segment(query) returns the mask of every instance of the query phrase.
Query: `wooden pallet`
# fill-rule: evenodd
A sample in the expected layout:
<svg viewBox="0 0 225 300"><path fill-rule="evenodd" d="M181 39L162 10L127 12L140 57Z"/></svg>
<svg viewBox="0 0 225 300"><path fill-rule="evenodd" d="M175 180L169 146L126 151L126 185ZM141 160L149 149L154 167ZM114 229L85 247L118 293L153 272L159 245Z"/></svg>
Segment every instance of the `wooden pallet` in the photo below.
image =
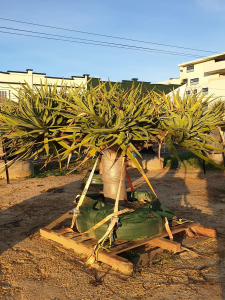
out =
<svg viewBox="0 0 225 300"><path fill-rule="evenodd" d="M125 274L130 274L133 272L134 266L129 260L118 255L118 254L143 245L147 246L158 247L165 249L174 253L180 252L182 248L180 242L173 241L168 239L168 233L165 231L153 237L130 241L118 241L109 249L110 253L102 249L98 252L98 261L102 262L112 267L112 269L117 270ZM59 229L66 225L68 228L71 221L71 214L67 213L52 223L47 227L40 229L40 233L42 237L46 238L59 243L63 245L64 247L72 249L79 254L84 254L88 256L92 254L94 245L97 243L97 239L95 239L80 235L78 232L71 232L66 229ZM198 235L212 237L216 237L216 230L211 228L203 227L198 223L190 222L175 226L171 228L172 235L183 232L189 236Z"/></svg>

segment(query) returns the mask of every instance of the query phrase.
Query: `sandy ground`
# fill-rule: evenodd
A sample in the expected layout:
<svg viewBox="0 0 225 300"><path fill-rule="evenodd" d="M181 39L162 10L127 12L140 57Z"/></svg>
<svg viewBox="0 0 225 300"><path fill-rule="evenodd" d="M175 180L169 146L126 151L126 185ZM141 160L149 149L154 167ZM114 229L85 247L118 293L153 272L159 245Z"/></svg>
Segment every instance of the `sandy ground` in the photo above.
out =
<svg viewBox="0 0 225 300"><path fill-rule="evenodd" d="M162 204L166 206L178 216L199 222L204 225L216 228L218 232L218 237L209 239L194 247L193 251L189 251L176 255L163 254L160 260L150 264L145 262L145 254L143 254L143 261L133 276L126 276L110 270L107 266L98 266L91 268L85 265L85 259L77 255L71 250L65 249L60 245L40 237L38 232L39 228L44 227L68 211L73 208L73 200L80 191L80 184L84 174L59 177L50 176L46 178L14 180L8 186L4 180L0 181L0 277L0 298L14 300L50 300L85 299L174 299L225 299L225 192L225 178L223 172L209 172L205 175L196 171L164 171L148 172L148 176ZM149 191L147 186L136 170L132 169L128 171L137 190ZM46 192L47 188L62 188L61 193Z"/></svg>

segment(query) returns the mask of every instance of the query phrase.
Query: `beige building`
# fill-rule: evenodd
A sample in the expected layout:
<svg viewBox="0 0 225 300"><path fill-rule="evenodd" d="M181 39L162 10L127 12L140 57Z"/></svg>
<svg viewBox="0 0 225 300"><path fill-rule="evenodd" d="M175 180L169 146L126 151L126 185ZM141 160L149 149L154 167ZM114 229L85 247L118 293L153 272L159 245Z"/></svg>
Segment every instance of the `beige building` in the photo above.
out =
<svg viewBox="0 0 225 300"><path fill-rule="evenodd" d="M164 81L158 82L156 83L158 84L162 84L166 85L177 84L179 85L182 84L182 79L180 78L171 78L169 79Z"/></svg>
<svg viewBox="0 0 225 300"><path fill-rule="evenodd" d="M48 84L53 84L58 83L56 84L60 87L62 80L69 88L72 84L73 85L77 86L81 84L85 84L88 80L88 75L84 75L80 77L78 76L71 76L71 78L49 77L48 75L47 77L45 73L36 73L31 69L27 69L26 72L20 72L12 71L4 72L0 72L0 104L4 99L5 97L9 98L9 99L17 101L16 95L15 97L16 91L13 89L17 89L20 87L20 83L23 83L22 84L26 82L32 87L36 86L40 86L41 82L43 83L47 80Z"/></svg>
<svg viewBox="0 0 225 300"><path fill-rule="evenodd" d="M214 97L218 97L225 101L225 52L221 53L210 56L187 62L182 63L178 65L180 69L180 77L175 79L171 79L166 81L160 82L158 83L170 84L174 84L176 81L182 83L180 82L186 83L186 93L190 95L191 91L197 93L201 92L207 95L213 95Z"/></svg>

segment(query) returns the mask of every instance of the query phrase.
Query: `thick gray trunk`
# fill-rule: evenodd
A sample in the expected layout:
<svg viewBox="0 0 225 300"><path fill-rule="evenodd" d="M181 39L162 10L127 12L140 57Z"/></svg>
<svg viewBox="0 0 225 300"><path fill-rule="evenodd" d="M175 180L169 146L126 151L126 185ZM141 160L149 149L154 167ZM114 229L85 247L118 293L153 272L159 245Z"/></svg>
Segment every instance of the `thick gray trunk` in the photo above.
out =
<svg viewBox="0 0 225 300"><path fill-rule="evenodd" d="M125 184L126 174L125 166L122 171L122 156L121 156L116 152L108 149L102 157L102 177L104 186L103 189L104 195L106 199L106 203L115 203L116 198L119 187L120 178L121 176L121 171L122 173L122 180L120 193L119 197L120 203L121 205L125 199L126 195L126 188Z"/></svg>

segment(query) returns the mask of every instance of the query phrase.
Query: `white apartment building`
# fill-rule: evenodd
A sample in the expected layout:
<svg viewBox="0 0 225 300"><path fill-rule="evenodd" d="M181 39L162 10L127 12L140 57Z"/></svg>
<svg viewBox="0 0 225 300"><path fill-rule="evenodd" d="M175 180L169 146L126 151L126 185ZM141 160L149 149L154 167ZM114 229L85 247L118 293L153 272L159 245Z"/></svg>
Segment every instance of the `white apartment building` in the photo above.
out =
<svg viewBox="0 0 225 300"><path fill-rule="evenodd" d="M0 103L4 101L4 98L8 98L12 100L17 101L15 94L17 93L14 89L20 88L20 84L24 84L26 82L32 87L36 86L40 86L41 82L44 84L47 79L48 84L57 84L59 88L62 82L68 86L74 85L76 86L87 83L88 79L88 75L86 74L82 76L71 76L71 78L51 77L48 76L44 73L36 73L31 69L27 69L26 72L9 71L5 72L0 72Z"/></svg>
<svg viewBox="0 0 225 300"><path fill-rule="evenodd" d="M164 84L185 83L186 85L186 93L190 94L192 90L195 94L201 92L207 95L212 95L221 99L225 101L225 52L206 57L195 60L182 63L177 66L180 68L180 77L174 79L172 78L169 80L158 83Z"/></svg>

